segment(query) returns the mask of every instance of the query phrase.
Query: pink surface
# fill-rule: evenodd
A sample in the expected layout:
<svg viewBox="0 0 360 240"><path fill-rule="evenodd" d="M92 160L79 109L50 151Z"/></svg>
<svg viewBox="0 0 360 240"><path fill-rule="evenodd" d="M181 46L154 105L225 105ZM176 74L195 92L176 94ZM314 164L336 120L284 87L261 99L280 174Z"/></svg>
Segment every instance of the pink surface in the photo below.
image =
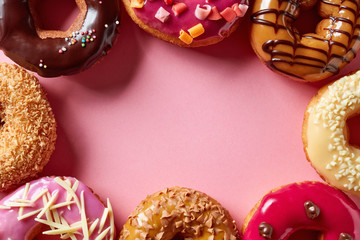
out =
<svg viewBox="0 0 360 240"><path fill-rule="evenodd" d="M306 160L301 139L301 130L303 114L310 99L317 91L320 86L296 82L280 76L266 68L256 56L251 48L248 36L249 25L248 14L240 29L230 37L217 45L195 49L180 48L152 37L136 26L127 15L123 13L121 33L110 54L99 63L81 74L51 79L39 78L48 95L58 123L58 138L54 154L41 176L52 175L66 175L73 176L84 182L104 199L109 197L114 208L116 225L119 230L136 206L147 195L163 188L177 185L189 187L205 192L223 204L230 211L240 229L245 217L261 196L275 187L297 181L320 180L315 171ZM359 57L340 73L340 76L356 69L360 62ZM1 53L1 61L11 62Z"/></svg>

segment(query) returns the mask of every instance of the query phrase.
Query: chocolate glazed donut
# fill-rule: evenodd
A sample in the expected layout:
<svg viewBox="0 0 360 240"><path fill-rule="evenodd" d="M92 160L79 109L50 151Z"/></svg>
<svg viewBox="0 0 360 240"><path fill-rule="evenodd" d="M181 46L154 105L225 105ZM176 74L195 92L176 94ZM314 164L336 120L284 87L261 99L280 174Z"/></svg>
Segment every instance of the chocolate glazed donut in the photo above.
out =
<svg viewBox="0 0 360 240"><path fill-rule="evenodd" d="M120 18L120 9L118 0L75 0L80 12L76 19L67 31L61 31L45 30L41 29L41 24L35 10L35 6L39 0L0 0L0 47L8 57L20 65L45 77L53 77L61 75L68 75L77 73L90 67L102 57L107 54L115 39Z"/></svg>
<svg viewBox="0 0 360 240"><path fill-rule="evenodd" d="M293 78L300 79L304 81L310 82L322 80L335 74L355 57L359 47L360 34L359 5L359 0L319 0L319 5L318 14L323 18L316 27L315 33L309 33L302 35L299 32L293 25L299 16L301 8L312 8L317 2L317 0L255 0L252 18L251 39L252 45L259 58L271 69Z"/></svg>

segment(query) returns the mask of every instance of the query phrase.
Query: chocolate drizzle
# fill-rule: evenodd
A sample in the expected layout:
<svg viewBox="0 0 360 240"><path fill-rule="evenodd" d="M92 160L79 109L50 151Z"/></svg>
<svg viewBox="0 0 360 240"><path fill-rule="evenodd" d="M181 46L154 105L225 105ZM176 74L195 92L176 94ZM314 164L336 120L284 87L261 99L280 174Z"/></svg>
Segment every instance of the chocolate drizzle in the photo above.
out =
<svg viewBox="0 0 360 240"><path fill-rule="evenodd" d="M342 0L340 4L324 0L320 0L320 9L325 6L329 6L339 12L337 16L332 15L327 18L328 26L320 28L325 34L309 34L301 35L293 25L300 14L300 0L277 0L279 9L269 8L275 4L270 4L271 0L266 0L266 4L255 4L254 12L251 17L252 22L256 25L272 28L275 33L260 37L265 41L262 42L262 51L268 55L265 61L270 68L294 77L311 80L311 75L321 75L319 80L331 75L338 73L343 66L354 58L359 47L360 33L360 25L356 24L359 17L359 0ZM300 66L307 67L302 72L294 70ZM260 57L264 57L259 48L258 53ZM253 42L259 41L254 36ZM353 2L353 5L344 2ZM315 57L313 53L317 53Z"/></svg>
<svg viewBox="0 0 360 240"><path fill-rule="evenodd" d="M271 239L272 234L273 230L272 226L269 224L265 222L263 222L259 224L259 228L258 226L260 236L261 236L266 239Z"/></svg>
<svg viewBox="0 0 360 240"><path fill-rule="evenodd" d="M118 0L110 0L102 1L101 5L98 1L84 0L87 6L87 11L81 27L77 29L78 33L95 30L97 39L84 47L81 42L83 37L80 33L72 36L78 43L68 47L68 42L63 38L50 38L42 39L38 36L35 23L30 11L28 0L2 0L0 7L0 47L8 57L20 65L45 77L53 77L61 75L68 75L76 73L86 69L91 66L107 53L115 39L117 32L117 25L120 19L120 9ZM46 67L38 65L40 60L46 62ZM66 52L59 54L60 49L65 49Z"/></svg>
<svg viewBox="0 0 360 240"><path fill-rule="evenodd" d="M313 219L317 218L320 214L320 208L315 204L311 201L308 201L304 203L304 205L307 217L311 219Z"/></svg>

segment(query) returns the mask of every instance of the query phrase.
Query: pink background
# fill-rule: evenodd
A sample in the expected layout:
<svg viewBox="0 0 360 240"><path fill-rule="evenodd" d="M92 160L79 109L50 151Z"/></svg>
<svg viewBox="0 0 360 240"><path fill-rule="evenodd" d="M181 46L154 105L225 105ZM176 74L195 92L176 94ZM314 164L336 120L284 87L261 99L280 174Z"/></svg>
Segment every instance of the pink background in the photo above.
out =
<svg viewBox="0 0 360 240"><path fill-rule="evenodd" d="M123 14L119 38L109 54L102 61L86 71L76 75L51 79L39 78L47 93L58 123L56 150L41 176L50 175L67 175L74 176L86 183L103 199L110 198L114 208L118 231L140 201L153 192L176 185L189 187L205 192L220 202L228 209L240 228L246 215L259 199L273 188L297 181L321 180L305 158L301 137L301 130L304 111L310 99L317 91L320 85L299 83L276 74L264 66L252 50L248 35L250 22L248 13L246 19L232 36L217 45L195 49L181 48L154 38L137 27L127 15ZM359 57L341 72L339 76L355 70L360 63ZM10 62L1 52L0 60ZM359 117L352 125L360 125ZM359 137L355 142L360 143Z"/></svg>

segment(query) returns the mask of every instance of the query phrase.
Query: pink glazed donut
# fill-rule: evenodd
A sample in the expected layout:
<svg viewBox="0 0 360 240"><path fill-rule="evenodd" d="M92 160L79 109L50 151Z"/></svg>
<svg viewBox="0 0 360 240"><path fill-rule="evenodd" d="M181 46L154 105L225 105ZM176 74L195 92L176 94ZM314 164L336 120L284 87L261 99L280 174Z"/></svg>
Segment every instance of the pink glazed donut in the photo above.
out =
<svg viewBox="0 0 360 240"><path fill-rule="evenodd" d="M142 28L154 36L180 46L193 47L204 46L217 43L232 33L237 28L239 21L245 14L248 8L248 0L122 0L127 11L133 20Z"/></svg>
<svg viewBox="0 0 360 240"><path fill-rule="evenodd" d="M243 236L243 240L262 240L267 239L282 240L286 240L298 230L311 230L321 232L321 240L355 240L360 239L360 211L355 204L349 197L339 190L319 182L303 182L287 185L279 188L272 191L261 199L247 217L242 230Z"/></svg>
<svg viewBox="0 0 360 240"><path fill-rule="evenodd" d="M45 177L26 184L4 198L0 202L0 239L5 240L29 240L33 239L41 233L45 235L55 235L62 239L86 239L90 240L99 239L106 239L110 240L115 238L115 228L112 208L108 199L106 208L98 198L86 185L74 178L68 177Z"/></svg>

